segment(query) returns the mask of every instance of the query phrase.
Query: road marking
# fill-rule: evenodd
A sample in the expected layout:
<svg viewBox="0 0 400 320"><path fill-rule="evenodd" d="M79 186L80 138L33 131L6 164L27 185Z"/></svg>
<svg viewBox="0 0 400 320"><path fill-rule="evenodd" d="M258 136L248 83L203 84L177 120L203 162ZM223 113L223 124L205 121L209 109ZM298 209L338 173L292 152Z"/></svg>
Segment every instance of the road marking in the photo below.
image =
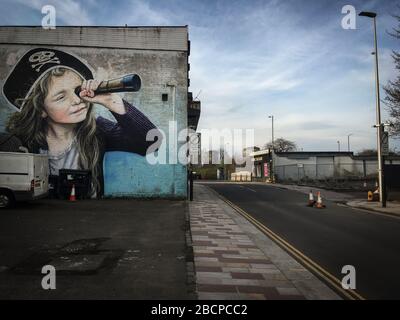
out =
<svg viewBox="0 0 400 320"><path fill-rule="evenodd" d="M278 245L288 252L302 264L307 267L310 271L329 284L331 288L341 295L351 300L365 300L365 298L353 290L352 289L346 290L342 287L341 281L322 267L286 241L249 214L245 211L221 195L216 191L210 188L212 190L225 202L229 205L266 235L276 242Z"/></svg>

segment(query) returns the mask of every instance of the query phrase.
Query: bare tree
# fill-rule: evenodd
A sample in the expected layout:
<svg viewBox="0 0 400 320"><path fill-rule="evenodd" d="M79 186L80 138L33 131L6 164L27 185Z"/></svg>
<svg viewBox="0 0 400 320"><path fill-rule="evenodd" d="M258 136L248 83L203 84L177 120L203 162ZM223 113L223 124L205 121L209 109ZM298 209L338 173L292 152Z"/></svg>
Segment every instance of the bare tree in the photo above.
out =
<svg viewBox="0 0 400 320"><path fill-rule="evenodd" d="M356 154L358 155L356 156L377 156L377 150L375 149L364 149ZM399 155L396 151L396 147L395 149L391 149L389 150L389 154L390 156L394 156Z"/></svg>
<svg viewBox="0 0 400 320"><path fill-rule="evenodd" d="M295 142L281 138L279 138L275 140L273 144L272 143L271 141L264 146L268 149L273 149L277 152L290 152L295 151L297 150L297 146Z"/></svg>
<svg viewBox="0 0 400 320"><path fill-rule="evenodd" d="M358 152L357 156L377 156L377 150L375 149L363 149L362 151Z"/></svg>
<svg viewBox="0 0 400 320"><path fill-rule="evenodd" d="M390 131L393 137L400 138L400 53L393 50L392 54L395 64L397 71L397 78L393 81L389 81L387 85L383 87L385 92L386 92L386 96L384 100L390 115L392 118L391 123L392 125ZM400 40L400 16L396 15L398 16L394 16L398 22L398 28L393 28L393 32L389 34Z"/></svg>

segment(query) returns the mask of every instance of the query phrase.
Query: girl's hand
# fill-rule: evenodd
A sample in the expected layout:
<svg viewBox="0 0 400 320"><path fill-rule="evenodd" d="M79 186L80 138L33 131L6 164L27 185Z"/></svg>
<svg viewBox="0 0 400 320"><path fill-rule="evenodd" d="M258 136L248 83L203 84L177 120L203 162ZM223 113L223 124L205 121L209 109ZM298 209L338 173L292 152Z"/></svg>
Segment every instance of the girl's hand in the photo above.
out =
<svg viewBox="0 0 400 320"><path fill-rule="evenodd" d="M112 111L119 114L125 114L126 112L122 99L119 95L115 93L95 94L94 92L98 87L101 81L95 80L84 80L81 86L81 90L79 94L80 98L84 101L87 102L100 104Z"/></svg>

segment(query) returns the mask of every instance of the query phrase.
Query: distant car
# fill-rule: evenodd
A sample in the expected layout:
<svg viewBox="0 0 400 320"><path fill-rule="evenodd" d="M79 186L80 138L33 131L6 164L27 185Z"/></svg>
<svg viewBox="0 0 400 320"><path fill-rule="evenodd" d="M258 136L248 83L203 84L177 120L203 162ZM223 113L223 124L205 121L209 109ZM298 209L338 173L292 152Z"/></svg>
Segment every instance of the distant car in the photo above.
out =
<svg viewBox="0 0 400 320"><path fill-rule="evenodd" d="M46 197L49 189L48 182L48 156L36 154L19 152L0 152L0 208L7 208L13 206L16 201L26 201Z"/></svg>

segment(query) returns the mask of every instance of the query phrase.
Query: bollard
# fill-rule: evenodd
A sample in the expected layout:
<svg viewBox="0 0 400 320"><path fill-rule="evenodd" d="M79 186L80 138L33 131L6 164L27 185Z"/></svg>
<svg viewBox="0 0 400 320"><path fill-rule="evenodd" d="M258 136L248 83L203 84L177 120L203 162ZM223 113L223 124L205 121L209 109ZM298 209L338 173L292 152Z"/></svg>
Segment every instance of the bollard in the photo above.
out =
<svg viewBox="0 0 400 320"><path fill-rule="evenodd" d="M373 193L374 192L370 191L368 193L368 202L372 202L373 200Z"/></svg>

